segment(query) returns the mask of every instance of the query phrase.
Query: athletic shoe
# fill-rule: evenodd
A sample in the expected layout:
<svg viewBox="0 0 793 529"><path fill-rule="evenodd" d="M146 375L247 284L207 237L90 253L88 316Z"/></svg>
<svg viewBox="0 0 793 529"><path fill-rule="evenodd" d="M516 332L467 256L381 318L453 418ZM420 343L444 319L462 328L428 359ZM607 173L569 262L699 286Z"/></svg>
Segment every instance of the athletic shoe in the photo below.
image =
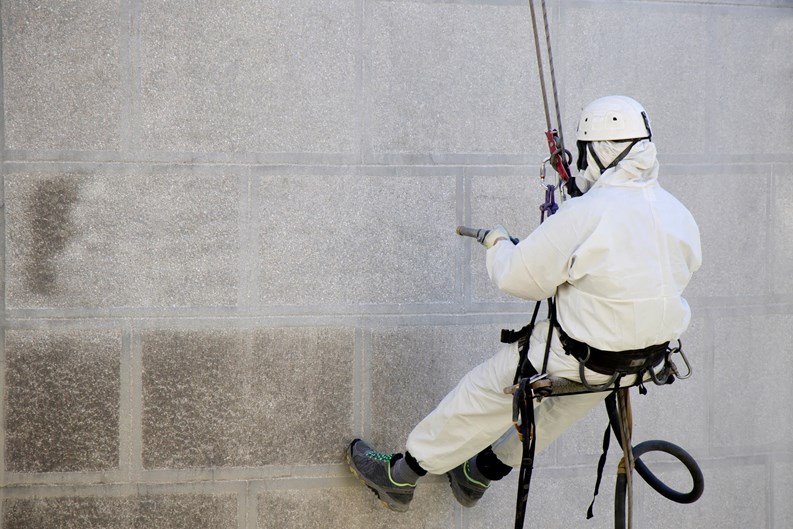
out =
<svg viewBox="0 0 793 529"><path fill-rule="evenodd" d="M479 481L471 477L470 466L470 460L467 461L451 470L446 473L454 496L459 503L465 507L473 507L482 497L484 493L489 487L489 480Z"/></svg>
<svg viewBox="0 0 793 529"><path fill-rule="evenodd" d="M391 468L392 462L402 457L402 454L386 454L374 451L363 440L355 439L351 444L347 454L347 460L350 468L354 475L376 494L381 501L388 509L398 512L406 512L412 499L416 483L398 483L392 479Z"/></svg>

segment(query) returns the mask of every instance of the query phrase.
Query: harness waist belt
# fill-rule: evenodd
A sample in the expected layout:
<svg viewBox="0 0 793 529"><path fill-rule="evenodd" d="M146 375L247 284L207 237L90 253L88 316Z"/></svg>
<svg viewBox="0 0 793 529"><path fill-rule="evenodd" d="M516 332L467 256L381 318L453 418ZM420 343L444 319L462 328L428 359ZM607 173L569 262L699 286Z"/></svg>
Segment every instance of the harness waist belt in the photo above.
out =
<svg viewBox="0 0 793 529"><path fill-rule="evenodd" d="M657 365L663 361L668 350L669 342L649 346L642 349L629 350L617 352L601 350L569 337L564 331L560 329L560 340L566 352L581 362L588 368L600 374L609 375L616 373L631 375L645 371L649 367Z"/></svg>

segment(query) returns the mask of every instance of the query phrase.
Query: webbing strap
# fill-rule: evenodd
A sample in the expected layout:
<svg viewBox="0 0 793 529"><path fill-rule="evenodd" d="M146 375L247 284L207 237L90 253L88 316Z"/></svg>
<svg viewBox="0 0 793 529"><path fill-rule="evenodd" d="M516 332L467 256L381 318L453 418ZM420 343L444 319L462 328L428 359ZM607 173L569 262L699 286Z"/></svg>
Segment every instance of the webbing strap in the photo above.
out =
<svg viewBox="0 0 793 529"><path fill-rule="evenodd" d="M517 331L513 330L502 329L501 334L501 343L512 343L519 342L519 358L513 380L513 384L517 384L522 376L526 376L525 371L530 368L533 369L528 359L528 352L530 339L539 311L541 302L537 301L530 322L525 326Z"/></svg>
<svg viewBox="0 0 793 529"><path fill-rule="evenodd" d="M530 347L530 340L541 305L539 300L535 305L531 320L527 325L517 331L502 330L501 341L505 343L519 343L519 358L513 382L517 387L513 397L513 419L520 435L522 442L522 456L519 474L515 522L515 529L523 529L526 507L528 499L535 449L535 424L533 400L534 396L531 386L531 379L538 374L528 357L528 351ZM545 363L547 364L547 350Z"/></svg>
<svg viewBox="0 0 793 529"><path fill-rule="evenodd" d="M555 301L551 297L548 301L549 319L549 329L546 344L542 370L539 374L528 358L529 343L541 302L536 303L530 324L520 330L527 332L520 339L524 340L519 350L520 358L514 381L519 386L513 397L513 421L520 421L519 431L522 443L522 457L519 473L515 520L515 529L522 529L524 525L526 508L530 489L536 443L534 407L534 394L531 386L533 378L537 375L546 373L550 350L552 336L556 320Z"/></svg>
<svg viewBox="0 0 793 529"><path fill-rule="evenodd" d="M591 519L594 515L593 510L597 494L598 495L609 448L610 444L611 432L613 431L617 439L618 444L622 447L620 420L617 408L617 392L620 390L619 385L619 381L616 382L615 388L607 397L605 401L609 422L604 433L602 448L603 450L598 462L597 475L592 501L587 511L587 519Z"/></svg>
<svg viewBox="0 0 793 529"><path fill-rule="evenodd" d="M594 515L593 511L596 498L598 494L607 458L608 451L610 446L611 430L613 426L612 421L613 417L616 417L616 392L612 391L605 400L605 403L610 421L604 433L602 445L602 452L598 462L597 471L597 476L593 494L593 498L587 511L587 519L591 519Z"/></svg>
<svg viewBox="0 0 793 529"><path fill-rule="evenodd" d="M547 373L548 364L554 329L557 323L556 310L555 302L554 298L548 298L548 311L549 327L547 336L543 362L541 373Z"/></svg>
<svg viewBox="0 0 793 529"><path fill-rule="evenodd" d="M529 493L536 442L534 409L533 402L533 394L529 377L520 380L519 387L514 397L518 403L520 411L521 423L520 431L523 443L521 464L520 466L515 521L515 529L522 529L524 525L525 514Z"/></svg>

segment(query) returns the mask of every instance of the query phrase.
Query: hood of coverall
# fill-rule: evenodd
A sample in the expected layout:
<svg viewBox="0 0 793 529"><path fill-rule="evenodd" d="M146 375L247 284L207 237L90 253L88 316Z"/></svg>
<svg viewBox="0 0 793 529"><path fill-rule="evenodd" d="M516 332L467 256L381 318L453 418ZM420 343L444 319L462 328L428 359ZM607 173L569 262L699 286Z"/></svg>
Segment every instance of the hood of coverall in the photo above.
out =
<svg viewBox="0 0 793 529"><path fill-rule="evenodd" d="M576 177L576 183L580 190L584 193L596 184L603 185L613 185L643 187L655 182L657 178L659 166L655 144L648 140L640 140L614 168L608 169L601 175L600 170L591 153L587 152L587 169ZM626 148L625 142L602 141L594 141L592 145L597 155L606 167Z"/></svg>

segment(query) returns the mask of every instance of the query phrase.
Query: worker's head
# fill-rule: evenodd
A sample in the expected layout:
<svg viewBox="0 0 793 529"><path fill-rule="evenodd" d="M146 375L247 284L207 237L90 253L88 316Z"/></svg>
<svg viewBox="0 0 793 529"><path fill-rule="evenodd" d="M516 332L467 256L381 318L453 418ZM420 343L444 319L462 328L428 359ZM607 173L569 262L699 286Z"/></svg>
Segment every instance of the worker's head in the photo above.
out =
<svg viewBox="0 0 793 529"><path fill-rule="evenodd" d="M585 171L592 160L598 166L598 175L615 166L628 154L633 146L643 140L651 140L652 135L649 119L645 110L638 102L628 96L610 96L600 98L592 102L583 109L577 129L577 141L578 153L577 166L580 171Z"/></svg>
<svg viewBox="0 0 793 529"><path fill-rule="evenodd" d="M638 102L628 96L606 96L592 102L583 109L577 129L577 141L587 142L608 140L613 141L624 141L638 139L651 138L651 130L646 111Z"/></svg>

